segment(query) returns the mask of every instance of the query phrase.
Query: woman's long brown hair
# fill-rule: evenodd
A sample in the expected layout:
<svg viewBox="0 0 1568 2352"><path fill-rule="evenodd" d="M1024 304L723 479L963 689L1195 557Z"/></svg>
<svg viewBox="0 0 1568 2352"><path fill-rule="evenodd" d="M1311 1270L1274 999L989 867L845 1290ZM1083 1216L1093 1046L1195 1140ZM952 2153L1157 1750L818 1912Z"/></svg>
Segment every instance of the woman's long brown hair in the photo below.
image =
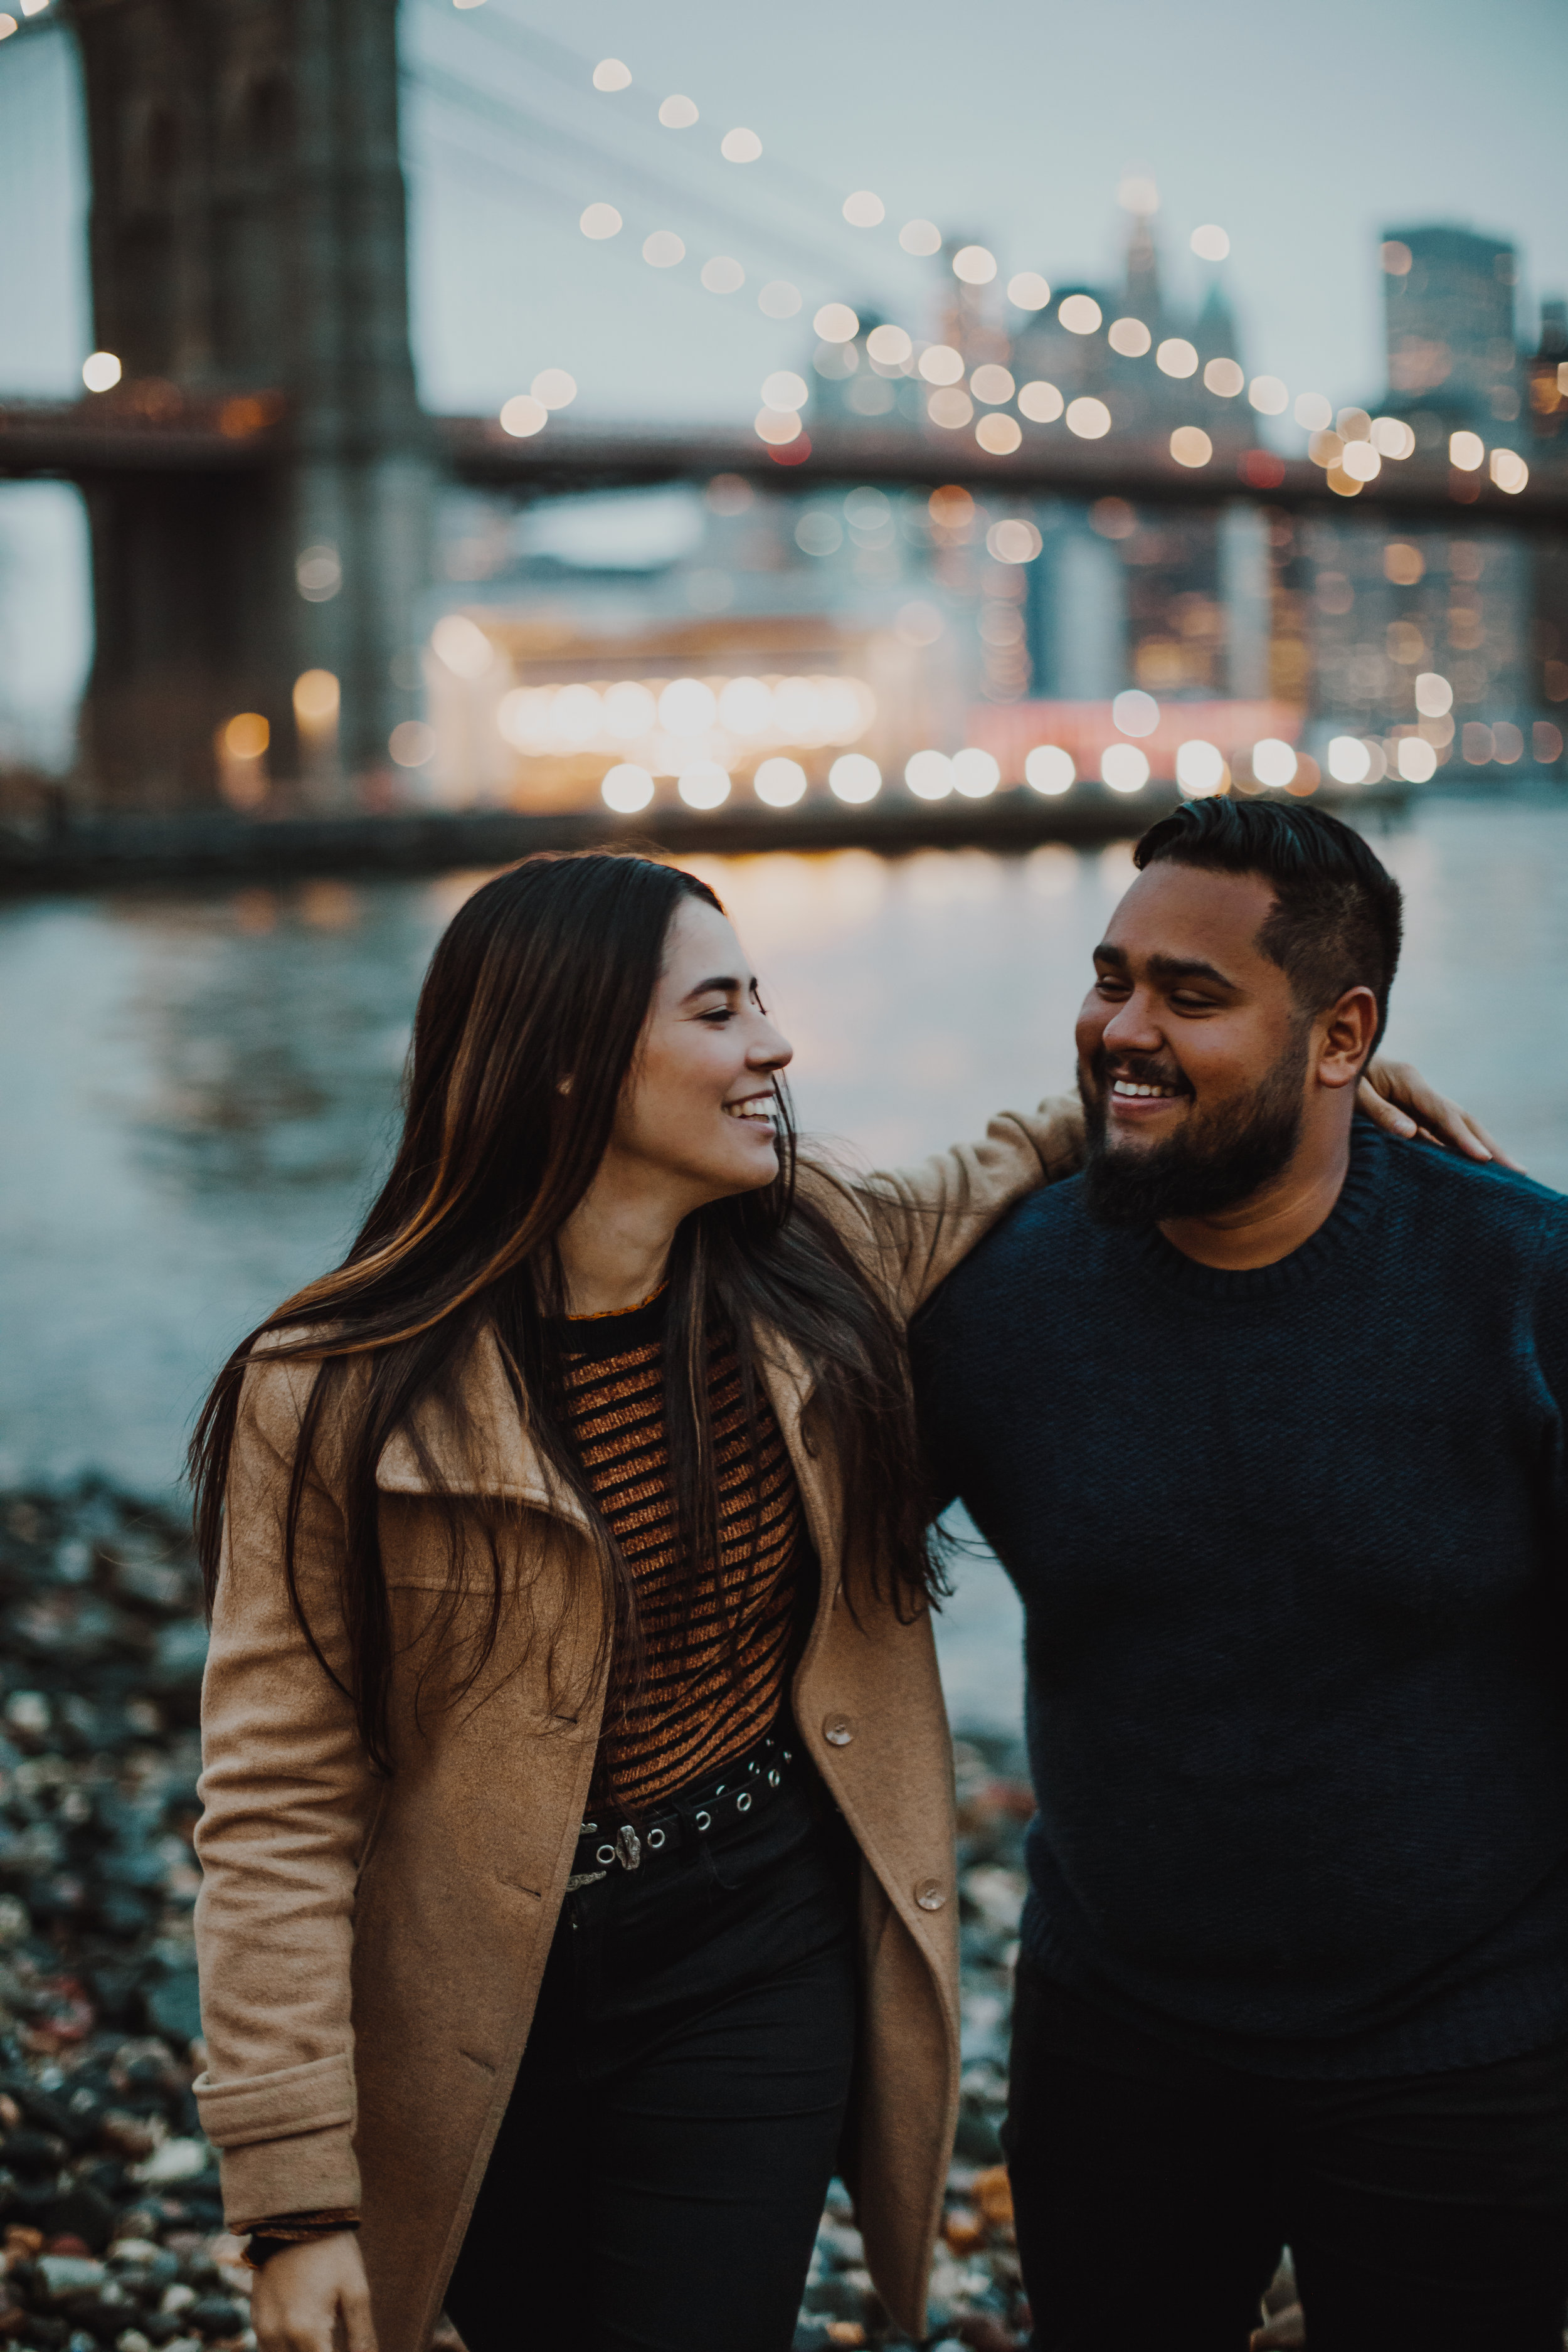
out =
<svg viewBox="0 0 1568 2352"><path fill-rule="evenodd" d="M395 1648L380 1544L376 1465L395 1434L410 1437L443 1510L452 1576L445 1623L456 1623L463 1513L458 1496L443 1491L412 1419L423 1400L456 1398L459 1369L484 1326L492 1328L522 1424L551 1480L577 1501L591 1531L584 1570L599 1580L602 1632L594 1672L611 1666L613 1706L640 1678L642 1646L634 1581L563 1434L562 1276L555 1236L585 1193L607 1147L623 1085L633 1066L674 914L686 898L721 905L697 877L641 856L594 853L530 858L468 898L437 944L416 1008L402 1139L391 1171L343 1264L298 1293L247 1335L220 1372L200 1418L190 1451L197 1540L210 1608L219 1578L229 1467L245 1374L258 1356L319 1364L301 1421L283 1531L285 1576L298 1623L321 1665L353 1699L364 1748L378 1770L393 1769L389 1698ZM759 1327L789 1341L815 1376L807 1442L834 1450L840 1475L848 1601L868 1587L908 1616L945 1588L931 1548L901 1329L827 1217L796 1185L796 1144L784 1087L779 1082L780 1174L766 1189L711 1203L684 1220L672 1250L665 1363L668 1444L689 1592L714 1562L719 1495L705 1373L711 1336L726 1332L736 1349L752 1445L758 1444ZM329 1480L343 1525L339 1605L347 1643L347 1682L331 1666L300 1598L298 1555L301 1507L312 1472ZM468 1645L454 1695L469 1692L496 1648L507 1600L507 1508L488 1496L481 1513L490 1572L488 1625ZM330 1428L330 1467L318 1458Z"/></svg>

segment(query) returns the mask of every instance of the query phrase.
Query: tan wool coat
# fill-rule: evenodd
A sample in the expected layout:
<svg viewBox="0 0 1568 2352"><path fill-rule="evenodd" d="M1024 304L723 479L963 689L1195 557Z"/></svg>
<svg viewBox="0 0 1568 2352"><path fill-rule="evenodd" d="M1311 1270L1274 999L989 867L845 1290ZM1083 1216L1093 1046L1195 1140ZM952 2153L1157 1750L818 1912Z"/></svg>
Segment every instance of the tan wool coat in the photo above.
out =
<svg viewBox="0 0 1568 2352"><path fill-rule="evenodd" d="M584 1573L585 1533L530 1451L492 1339L475 1345L451 1405L419 1409L419 1434L468 1532L455 1561L409 1437L395 1437L378 1465L380 1539L395 1634L391 1777L369 1769L350 1705L307 1648L285 1590L280 1532L301 1413L315 1368L263 1361L247 1374L230 1471L226 1529L205 1690L197 1942L208 2067L195 2086L205 2129L220 2150L227 2221L237 2231L270 2215L359 2204L380 2352L425 2352L519 2065L587 1799L604 1693L596 1578ZM830 1447L808 1426L809 1377L780 1339L758 1334L773 1404L791 1454L822 1571L818 1606L791 1690L798 1730L859 1845L864 2036L849 2134L853 2188L873 2279L900 2325L919 2334L957 2104L959 2015L951 1753L929 1614L905 1624L858 1589L839 1541L840 1499ZM806 1173L864 1265L907 1318L1011 1203L1075 1162L1080 1132L1076 1104L994 1119L984 1141L865 1181ZM348 1679L338 1584L342 1546L328 1428L307 1485L296 1556L300 1597L325 1656ZM487 1526L497 1534L509 1591L499 1646L468 1696L442 1706L432 1612L446 1606L482 1625L492 1584ZM858 1610L842 1600L847 1566Z"/></svg>

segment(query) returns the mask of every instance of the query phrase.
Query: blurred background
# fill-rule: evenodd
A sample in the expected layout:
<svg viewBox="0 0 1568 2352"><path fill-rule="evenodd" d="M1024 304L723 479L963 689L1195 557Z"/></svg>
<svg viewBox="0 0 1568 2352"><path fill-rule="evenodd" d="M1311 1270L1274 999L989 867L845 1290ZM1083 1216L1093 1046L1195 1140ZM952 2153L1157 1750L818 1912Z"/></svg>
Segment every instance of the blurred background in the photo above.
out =
<svg viewBox="0 0 1568 2352"><path fill-rule="evenodd" d="M0 88L0 1076L11 1118L1 1173L0 1486L104 1475L130 1492L167 1496L201 1388L238 1332L343 1248L387 1150L417 978L441 924L486 870L532 847L632 838L699 865L728 901L793 1037L802 1118L879 1159L923 1151L1070 1077L1070 1020L1136 833L1184 793L1314 794L1370 830L1409 890L1411 941L1391 1038L1490 1121L1548 1182L1568 1182L1563 856L1568 818L1568 227L1555 168L1568 21L1550 1L1370 0L1343 26L1256 5L948 7L743 12L698 0L656 19L612 0L551 11L518 1L2 0ZM1016 1701L1012 1619L977 1569L946 1634L961 1714L1009 1722Z"/></svg>

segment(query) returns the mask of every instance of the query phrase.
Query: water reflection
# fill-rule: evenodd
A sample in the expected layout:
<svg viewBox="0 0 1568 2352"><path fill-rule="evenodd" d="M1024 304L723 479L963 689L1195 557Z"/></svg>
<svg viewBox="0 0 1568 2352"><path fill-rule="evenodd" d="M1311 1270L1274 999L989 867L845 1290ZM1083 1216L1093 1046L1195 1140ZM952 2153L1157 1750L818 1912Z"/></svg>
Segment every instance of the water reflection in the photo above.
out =
<svg viewBox="0 0 1568 2352"><path fill-rule="evenodd" d="M173 1476L185 1424L212 1364L245 1327L342 1251L395 1131L399 1078L419 979L439 930L482 876L455 873L433 882L316 882L288 887L16 906L0 915L0 1079L13 1118L0 1180L0 1265L11 1344L0 1359L0 1479L97 1465L134 1485L155 1489ZM805 1125L851 1140L871 1159L909 1157L975 1129L994 1108L1068 1083L1071 1024L1106 914L1131 873L1127 844L1089 853L1049 845L1017 858L969 850L884 861L866 852L693 861L731 908L773 1008L795 1044L795 1088ZM1380 844L1410 893L1406 959L1391 1036L1505 1134L1543 1180L1568 1187L1568 810L1435 807Z"/></svg>

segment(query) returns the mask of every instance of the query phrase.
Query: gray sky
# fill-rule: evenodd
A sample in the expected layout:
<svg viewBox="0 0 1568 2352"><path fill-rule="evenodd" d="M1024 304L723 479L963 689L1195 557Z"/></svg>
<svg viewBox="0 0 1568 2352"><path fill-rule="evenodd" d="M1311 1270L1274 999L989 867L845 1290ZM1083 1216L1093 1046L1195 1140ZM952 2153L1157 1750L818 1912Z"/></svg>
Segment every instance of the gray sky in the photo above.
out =
<svg viewBox="0 0 1568 2352"><path fill-rule="evenodd" d="M458 13L445 0L404 0L405 51L422 75L407 104L416 354L426 401L443 408L493 408L550 364L579 379L578 415L740 418L752 412L768 370L800 362L804 320L769 321L754 300L765 279L793 278L810 310L826 298L876 302L916 332L931 329L942 263L902 257L895 232L911 215L979 237L1009 271L1032 267L1057 283L1108 273L1126 229L1116 184L1131 171L1154 178L1163 200L1156 224L1176 291L1198 293L1205 275L1186 248L1193 226L1217 220L1234 240L1225 278L1242 320L1246 363L1338 401L1380 389L1376 238L1387 225L1443 218L1511 236L1521 247L1522 321L1541 293L1568 289L1568 217L1556 163L1568 73L1568 12L1558 0L1495 0L1488 10L1447 0L1373 0L1337 16L1268 0L990 1L984 10L939 0L795 0L788 6L691 0L658 11L628 0L579 0L570 12L502 0ZM0 47L0 388L39 393L70 388L88 337L81 261L79 143L59 43L26 35ZM726 298L701 291L701 261L722 252L743 263L747 285ZM853 231L837 215L844 194L864 187L887 204L883 226ZM575 224L593 199L615 203L626 223L617 238L591 244ZM640 259L642 238L663 227L685 238L687 260L660 271ZM587 69L602 56L624 58L635 80L615 96L593 91ZM717 142L737 124L762 137L760 162L726 164ZM658 102L676 92L695 101L700 120L684 131L658 128ZM479 85L494 115L453 101L443 75Z"/></svg>

